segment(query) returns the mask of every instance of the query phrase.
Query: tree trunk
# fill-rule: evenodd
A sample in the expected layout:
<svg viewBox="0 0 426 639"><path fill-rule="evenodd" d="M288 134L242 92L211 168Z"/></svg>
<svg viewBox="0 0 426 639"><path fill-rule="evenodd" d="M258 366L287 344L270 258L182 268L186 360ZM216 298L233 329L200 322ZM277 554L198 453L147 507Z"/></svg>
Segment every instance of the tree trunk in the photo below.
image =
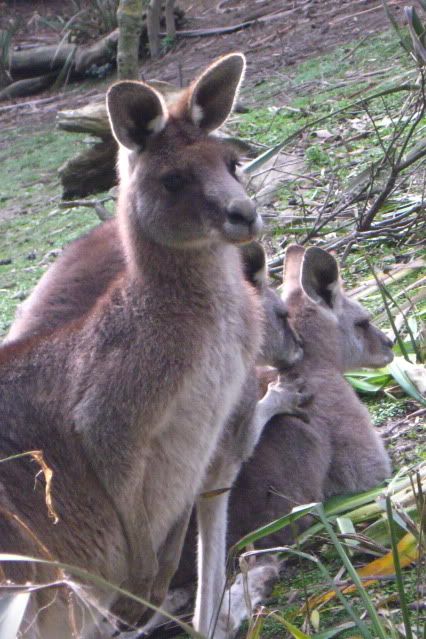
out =
<svg viewBox="0 0 426 639"><path fill-rule="evenodd" d="M118 77L120 80L129 79L138 79L139 75L138 60L140 38L142 29L142 16L143 0L120 0L119 6L117 12L117 18L119 33L117 52L117 65Z"/></svg>
<svg viewBox="0 0 426 639"><path fill-rule="evenodd" d="M174 9L175 0L166 0L165 7L166 32L168 38L174 39L176 35L176 29Z"/></svg>
<svg viewBox="0 0 426 639"><path fill-rule="evenodd" d="M160 26L161 4L161 0L150 0L147 12L147 28L149 44L150 54L152 58L158 57L160 52Z"/></svg>

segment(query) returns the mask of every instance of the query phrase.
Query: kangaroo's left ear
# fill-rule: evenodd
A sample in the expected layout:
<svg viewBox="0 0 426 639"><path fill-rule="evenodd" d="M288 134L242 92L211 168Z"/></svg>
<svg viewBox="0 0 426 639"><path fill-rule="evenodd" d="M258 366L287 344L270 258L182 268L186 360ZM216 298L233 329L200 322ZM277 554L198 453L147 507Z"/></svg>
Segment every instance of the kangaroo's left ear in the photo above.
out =
<svg viewBox="0 0 426 639"><path fill-rule="evenodd" d="M220 58L211 64L195 82L190 89L188 99L188 107L190 120L202 129L208 132L218 128L225 122L232 110L243 78L246 65L245 58L242 53L233 53Z"/></svg>
<svg viewBox="0 0 426 639"><path fill-rule="evenodd" d="M318 247L311 247L306 250L302 263L301 278L301 285L306 294L315 302L324 304L333 309L340 292L340 285L339 270L337 262L333 256L326 251Z"/></svg>

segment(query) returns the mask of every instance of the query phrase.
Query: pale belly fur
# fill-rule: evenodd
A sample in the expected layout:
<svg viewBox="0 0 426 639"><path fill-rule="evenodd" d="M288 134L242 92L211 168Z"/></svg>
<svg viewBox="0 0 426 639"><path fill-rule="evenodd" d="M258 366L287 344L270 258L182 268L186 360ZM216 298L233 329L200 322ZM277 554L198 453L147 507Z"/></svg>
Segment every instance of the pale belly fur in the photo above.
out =
<svg viewBox="0 0 426 639"><path fill-rule="evenodd" d="M225 358L219 357L216 348L206 353L203 358L207 364L207 373L194 375L186 380L183 387L170 408L163 432L153 441L146 459L146 467L144 481L144 501L156 550L160 547L171 527L186 507L190 506L201 490L203 480L228 418L239 397L247 371L247 366L242 359L241 348L233 347Z"/></svg>

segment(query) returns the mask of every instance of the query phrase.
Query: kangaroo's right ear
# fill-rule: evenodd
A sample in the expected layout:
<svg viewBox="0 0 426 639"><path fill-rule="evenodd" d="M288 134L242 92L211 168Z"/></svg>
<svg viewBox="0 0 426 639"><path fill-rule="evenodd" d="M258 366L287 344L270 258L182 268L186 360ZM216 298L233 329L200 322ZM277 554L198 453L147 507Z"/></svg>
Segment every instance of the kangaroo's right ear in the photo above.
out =
<svg viewBox="0 0 426 639"><path fill-rule="evenodd" d="M153 133L158 133L165 127L168 117L168 112L163 97L151 87L141 82L133 81L123 81L115 84L109 89L106 99L108 114L112 131L117 141L129 150L142 150L146 145L147 140Z"/></svg>
<svg viewBox="0 0 426 639"><path fill-rule="evenodd" d="M244 275L247 281L253 285L256 289L262 289L267 283L266 255L262 245L258 242L254 241L240 246L239 248L242 259Z"/></svg>
<svg viewBox="0 0 426 639"><path fill-rule="evenodd" d="M301 281L302 287L307 295L316 303L324 303L331 308L333 308L340 289L339 270L338 265L334 257L326 251L317 247L311 247L306 250L303 260L301 275Z"/></svg>
<svg viewBox="0 0 426 639"><path fill-rule="evenodd" d="M195 82L190 89L188 99L189 116L192 122L208 133L221 126L226 120L231 112L238 94L239 88L242 81L246 65L245 58L242 53L233 53L222 57L213 62Z"/></svg>

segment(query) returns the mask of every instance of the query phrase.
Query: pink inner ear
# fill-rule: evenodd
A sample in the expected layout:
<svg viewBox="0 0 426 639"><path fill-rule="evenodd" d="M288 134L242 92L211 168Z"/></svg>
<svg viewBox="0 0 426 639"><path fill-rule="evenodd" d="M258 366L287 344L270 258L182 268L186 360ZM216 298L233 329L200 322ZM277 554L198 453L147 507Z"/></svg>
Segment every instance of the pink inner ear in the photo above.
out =
<svg viewBox="0 0 426 639"><path fill-rule="evenodd" d="M283 272L283 283L285 288L289 287L300 288L300 281L301 269L305 250L302 246L296 245L290 245L286 251Z"/></svg>

